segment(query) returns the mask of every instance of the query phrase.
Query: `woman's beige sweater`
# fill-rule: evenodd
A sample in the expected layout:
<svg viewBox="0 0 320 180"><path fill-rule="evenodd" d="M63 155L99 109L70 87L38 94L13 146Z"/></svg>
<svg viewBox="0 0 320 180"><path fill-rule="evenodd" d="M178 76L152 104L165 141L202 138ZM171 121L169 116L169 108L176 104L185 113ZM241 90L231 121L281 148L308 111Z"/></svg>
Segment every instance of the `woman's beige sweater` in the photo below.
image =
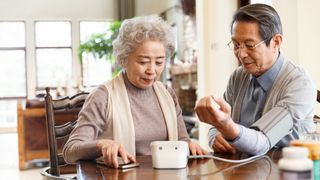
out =
<svg viewBox="0 0 320 180"><path fill-rule="evenodd" d="M108 100L108 89L103 85L101 85L90 94L86 100L84 106L79 115L79 121L76 127L70 136L68 141L64 147L63 151L64 157L68 163L74 163L80 159L93 159L101 156L101 152L97 149L96 144L99 137L105 130L112 120L108 119L109 115L107 110ZM163 113L160 106L159 101L153 88L153 87L142 89L136 87L129 82L125 74L123 72L124 81L128 95L132 116L134 127L135 137L136 155L150 155L150 144L152 141L163 140L168 140L168 134ZM174 92L171 88L167 88L172 97L175 104L178 124L178 140L189 140L185 125L182 116L182 111L179 105L178 100Z"/></svg>

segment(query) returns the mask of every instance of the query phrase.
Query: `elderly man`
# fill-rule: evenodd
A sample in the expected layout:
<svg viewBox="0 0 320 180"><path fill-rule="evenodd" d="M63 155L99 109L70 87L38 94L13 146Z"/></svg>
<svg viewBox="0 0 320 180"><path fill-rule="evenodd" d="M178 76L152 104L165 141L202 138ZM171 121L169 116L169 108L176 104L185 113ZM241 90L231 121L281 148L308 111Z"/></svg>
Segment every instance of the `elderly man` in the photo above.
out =
<svg viewBox="0 0 320 180"><path fill-rule="evenodd" d="M307 131L311 131L314 127L313 120L313 113L316 97L316 89L313 82L303 69L286 60L280 52L280 48L282 41L282 30L280 18L275 9L270 6L263 4L253 4L241 8L234 14L231 26L231 40L228 44L241 64L241 66L234 71L229 80L223 99L215 96L210 96L202 98L197 105L195 109L199 119L203 122L213 125L209 132L209 145L217 152L230 153L234 153L238 150L255 155L264 153L276 145L279 146L287 146L290 140L298 138L297 130L299 125Z"/></svg>

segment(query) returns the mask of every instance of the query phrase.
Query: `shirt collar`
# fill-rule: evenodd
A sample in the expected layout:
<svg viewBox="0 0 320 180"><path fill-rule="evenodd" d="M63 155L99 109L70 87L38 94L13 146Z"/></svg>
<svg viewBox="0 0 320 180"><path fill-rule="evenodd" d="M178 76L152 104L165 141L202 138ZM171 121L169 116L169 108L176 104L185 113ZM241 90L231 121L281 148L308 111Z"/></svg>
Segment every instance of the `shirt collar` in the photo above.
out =
<svg viewBox="0 0 320 180"><path fill-rule="evenodd" d="M267 92L272 86L282 66L284 61L284 58L280 53L276 61L272 66L270 69L269 69L264 73L257 78L256 79L265 92ZM253 78L255 78L254 76Z"/></svg>

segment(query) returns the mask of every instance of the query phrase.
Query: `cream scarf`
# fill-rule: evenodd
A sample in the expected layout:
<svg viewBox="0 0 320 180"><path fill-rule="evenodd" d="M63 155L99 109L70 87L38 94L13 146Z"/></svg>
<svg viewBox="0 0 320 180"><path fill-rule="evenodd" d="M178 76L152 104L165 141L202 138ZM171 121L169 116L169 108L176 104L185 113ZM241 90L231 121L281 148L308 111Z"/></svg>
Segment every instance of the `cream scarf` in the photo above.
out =
<svg viewBox="0 0 320 180"><path fill-rule="evenodd" d="M108 124L105 133L100 137L114 140L124 145L127 152L135 156L135 138L134 125L128 96L123 77L125 75L120 73L118 76L104 84L108 90L108 106L107 108L109 116L108 119L112 118L112 124ZM156 81L153 85L153 87L158 98L160 103L160 106L164 115L165 120L167 128L169 140L178 140L177 123L177 119L175 107L174 102L170 94L161 82Z"/></svg>

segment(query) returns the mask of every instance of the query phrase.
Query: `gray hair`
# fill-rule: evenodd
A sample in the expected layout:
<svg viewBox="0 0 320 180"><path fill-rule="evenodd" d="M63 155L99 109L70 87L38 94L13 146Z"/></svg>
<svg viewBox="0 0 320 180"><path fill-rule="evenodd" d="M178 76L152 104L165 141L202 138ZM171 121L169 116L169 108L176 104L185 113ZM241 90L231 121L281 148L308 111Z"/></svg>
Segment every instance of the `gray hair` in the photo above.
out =
<svg viewBox="0 0 320 180"><path fill-rule="evenodd" d="M173 28L160 17L155 15L145 16L137 17L130 19L124 20L120 28L119 33L117 37L113 42L113 53L116 58L117 63L124 68L128 59L129 53L133 52L137 47L147 40L152 40L159 41L163 43L166 49L166 59L172 56L174 52L175 46L175 36L173 30Z"/></svg>
<svg viewBox="0 0 320 180"><path fill-rule="evenodd" d="M264 4L251 4L246 6L245 6L236 11L234 15L233 14L233 19L231 23L231 35L232 33L232 28L233 24L237 21L244 22L254 22L258 23L259 28L259 32L262 39L265 40L266 45L269 46L271 40L274 35L278 33L282 35L282 26L280 18L278 14L274 8L268 5Z"/></svg>

